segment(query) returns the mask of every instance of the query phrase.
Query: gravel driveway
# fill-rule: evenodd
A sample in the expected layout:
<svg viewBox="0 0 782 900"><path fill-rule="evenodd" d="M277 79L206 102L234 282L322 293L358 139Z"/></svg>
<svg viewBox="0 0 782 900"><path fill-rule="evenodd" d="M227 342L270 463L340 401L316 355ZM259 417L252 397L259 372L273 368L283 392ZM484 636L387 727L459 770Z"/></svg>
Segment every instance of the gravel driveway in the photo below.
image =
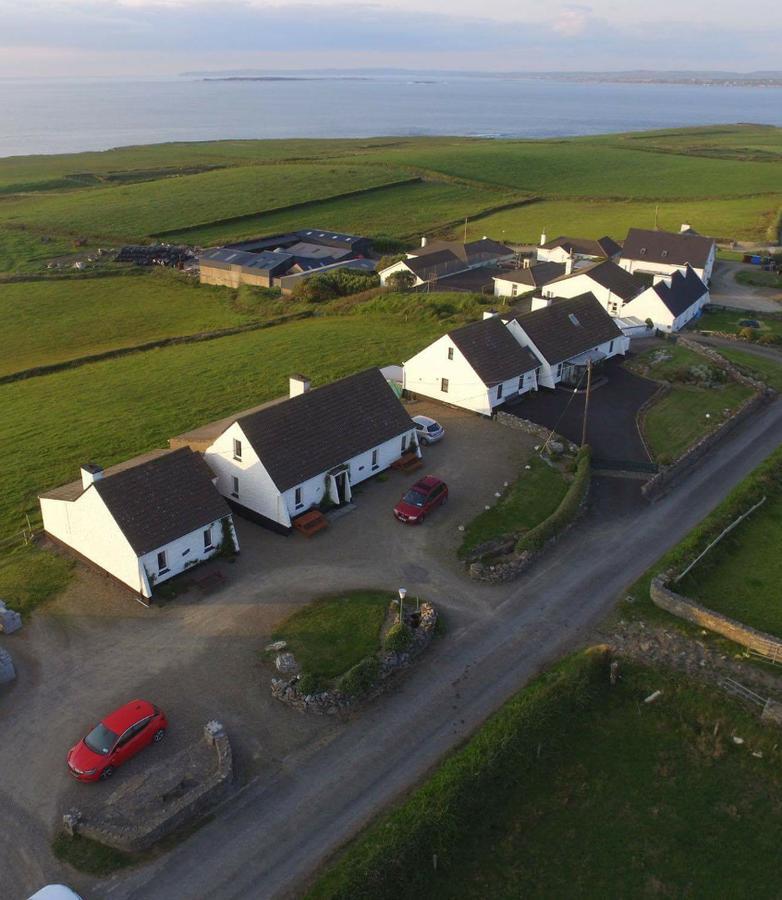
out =
<svg viewBox="0 0 782 900"><path fill-rule="evenodd" d="M741 271L757 271L758 267L736 262L719 260L715 265L710 286L711 303L760 312L781 312L782 292L767 288L744 285L735 280L735 275Z"/></svg>

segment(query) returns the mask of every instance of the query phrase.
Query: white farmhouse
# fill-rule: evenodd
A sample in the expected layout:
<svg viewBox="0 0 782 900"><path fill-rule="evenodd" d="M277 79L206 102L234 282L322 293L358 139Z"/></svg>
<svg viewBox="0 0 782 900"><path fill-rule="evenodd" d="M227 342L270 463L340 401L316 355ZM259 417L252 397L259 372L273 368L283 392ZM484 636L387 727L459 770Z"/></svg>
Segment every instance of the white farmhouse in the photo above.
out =
<svg viewBox="0 0 782 900"><path fill-rule="evenodd" d="M564 236L560 236L548 242L545 232L541 237L540 244L536 250L536 257L539 262L548 262L565 263L569 260L576 262L586 260L613 259L617 257L621 251L620 246L607 235L598 239L590 239Z"/></svg>
<svg viewBox="0 0 782 900"><path fill-rule="evenodd" d="M214 486L211 473L200 456L187 448L175 450L158 450L105 469L91 463L82 467L81 479L42 494L39 498L45 533L144 598L151 598L155 586L215 555L226 540L235 550L239 549L229 508Z"/></svg>
<svg viewBox="0 0 782 900"><path fill-rule="evenodd" d="M630 228L618 264L631 273L639 273L668 276L677 271L684 273L687 266L692 267L697 275L705 284L709 284L716 256L716 245L713 239L696 234L691 231L683 231L678 234L660 231Z"/></svg>
<svg viewBox="0 0 782 900"><path fill-rule="evenodd" d="M282 533L290 533L294 518L325 502L338 505L351 501L353 486L387 469L401 457L412 452L420 455L414 423L379 369L372 368L311 391L309 380L299 375L290 377L291 396L171 439L171 446L187 445L204 453L204 458L215 475L218 489L237 513Z"/></svg>
<svg viewBox="0 0 782 900"><path fill-rule="evenodd" d="M436 281L445 277L478 268L512 260L515 254L512 249L487 237L466 243L443 241L429 243L423 238L421 247L407 254L407 258L389 266L379 272L380 284L386 286L390 277L396 272L408 272L414 277L413 285L418 286Z"/></svg>
<svg viewBox="0 0 782 900"><path fill-rule="evenodd" d="M587 366L626 352L630 342L592 294L588 293L582 296L565 300L542 300L543 306L508 320L508 329L523 347L530 349L542 362L538 375L538 384L543 387L554 388L558 383L581 384Z"/></svg>
<svg viewBox="0 0 782 900"><path fill-rule="evenodd" d="M670 276L655 276L655 283L623 306L621 316L632 317L643 321L650 320L656 329L667 332L676 332L694 318L699 316L704 306L711 301L708 289L692 267L687 266L684 273L677 271Z"/></svg>
<svg viewBox="0 0 782 900"><path fill-rule="evenodd" d="M542 288L543 297L554 298L571 298L590 293L596 298L607 312L613 316L623 316L623 306L644 291L647 285L643 280L633 276L611 260L603 260L552 280Z"/></svg>
<svg viewBox="0 0 782 900"><path fill-rule="evenodd" d="M520 268L504 270L501 274L493 276L494 288L494 296L512 298L521 297L542 289L552 281L572 271L572 259L565 263L545 262L532 265L525 265Z"/></svg>
<svg viewBox="0 0 782 900"><path fill-rule="evenodd" d="M412 394L429 397L485 415L491 415L494 408L528 391L537 389L536 371L540 363L533 353L525 349L516 341L500 318L491 313L487 318L458 328L441 337L404 363L404 388Z"/></svg>

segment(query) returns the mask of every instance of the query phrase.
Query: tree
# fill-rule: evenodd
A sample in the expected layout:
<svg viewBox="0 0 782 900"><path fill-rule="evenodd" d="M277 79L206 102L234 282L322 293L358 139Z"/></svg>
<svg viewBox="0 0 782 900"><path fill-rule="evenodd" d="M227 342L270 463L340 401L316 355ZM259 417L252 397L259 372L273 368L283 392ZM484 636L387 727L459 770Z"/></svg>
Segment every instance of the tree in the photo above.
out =
<svg viewBox="0 0 782 900"><path fill-rule="evenodd" d="M394 290L404 291L413 287L415 283L416 279L412 272L408 270L401 270L391 274L387 280L387 285Z"/></svg>

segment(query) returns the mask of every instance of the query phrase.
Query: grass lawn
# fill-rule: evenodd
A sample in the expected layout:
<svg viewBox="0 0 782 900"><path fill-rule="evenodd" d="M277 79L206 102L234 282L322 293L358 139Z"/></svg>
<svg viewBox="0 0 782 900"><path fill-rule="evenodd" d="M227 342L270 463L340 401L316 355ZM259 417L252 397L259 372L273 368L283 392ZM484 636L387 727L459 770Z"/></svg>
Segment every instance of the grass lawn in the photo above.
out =
<svg viewBox="0 0 782 900"><path fill-rule="evenodd" d="M706 331L720 331L728 333L735 333L741 330L740 321L753 320L759 323L759 334L773 334L782 336L782 316L763 314L750 311L739 312L713 309L706 307L706 312L698 319L694 321L693 328ZM782 305L779 312L782 313Z"/></svg>
<svg viewBox="0 0 782 900"><path fill-rule="evenodd" d="M0 359L0 374L7 374L30 367L49 364L166 337L191 334L244 324L265 317L267 308L276 314L281 305L264 301L259 293L247 290L238 295L230 289L200 285L174 272L157 268L146 275L119 274L113 277L0 284L0 313L8 348Z"/></svg>
<svg viewBox="0 0 782 900"><path fill-rule="evenodd" d="M775 823L782 812L782 762L777 729L761 726L757 718L731 699L680 677L622 660L620 684L610 688L604 661L592 653L569 658L514 697L464 747L448 757L426 783L363 833L309 891L308 900L383 900L407 895L436 898L667 897L722 897L775 896L778 876ZM663 694L653 705L641 702L656 689ZM734 733L745 740L741 746L731 741Z"/></svg>
<svg viewBox="0 0 782 900"><path fill-rule="evenodd" d="M758 268L751 270L741 271L736 274L736 281L742 284L763 287L774 288L778 289L782 288L782 276L776 273Z"/></svg>
<svg viewBox="0 0 782 900"><path fill-rule="evenodd" d="M380 649L380 633L389 604L395 595L386 591L363 590L317 599L293 614L273 635L273 640L285 640L305 673L324 680L338 677L367 656Z"/></svg>
<svg viewBox="0 0 782 900"><path fill-rule="evenodd" d="M58 373L0 386L0 444L4 449L0 480L0 539L22 531L27 513L35 526L40 522L37 493L74 479L84 460L95 460L106 466L156 447L165 446L169 437L197 425L286 393L288 373L306 370L316 386L370 366L399 362L463 319L441 318L431 312L411 318L380 313L313 319L199 344L177 346L88 365ZM0 561L0 595L15 603L26 601L24 572L35 570L39 554L30 552L8 570L9 553Z"/></svg>
<svg viewBox="0 0 782 900"><path fill-rule="evenodd" d="M714 548L676 587L679 592L697 599L708 607L767 632L782 636L782 598L779 587L782 582L782 555L779 551L782 544L782 497L778 494L769 499Z"/></svg>
<svg viewBox="0 0 782 900"><path fill-rule="evenodd" d="M624 366L630 370L645 377L661 380L669 380L678 371L686 367L702 365L706 362L705 358L681 345L671 342L667 342L662 345L646 351L639 355L633 355Z"/></svg>
<svg viewBox="0 0 782 900"><path fill-rule="evenodd" d="M779 363L765 357L760 357L739 349L720 347L720 353L749 374L758 377L778 391L782 392L782 354Z"/></svg>
<svg viewBox="0 0 782 900"><path fill-rule="evenodd" d="M0 228L0 273L24 273L43 269L48 261L57 257L77 252L72 240L60 238L44 242L41 235L21 230L8 228Z"/></svg>
<svg viewBox="0 0 782 900"><path fill-rule="evenodd" d="M725 410L731 411L752 394L752 390L746 386L731 382L716 388L704 388L693 385L675 384L667 395L658 400L646 413L643 422L644 435L656 460L665 463L674 461L690 446L701 437L717 428L725 418Z"/></svg>
<svg viewBox="0 0 782 900"><path fill-rule="evenodd" d="M466 526L463 541L458 554L462 557L475 547L487 541L512 533L520 534L539 524L556 510L567 491L568 483L560 470L549 465L536 454L529 459L530 470L522 470L518 479L510 485L492 508L481 513Z"/></svg>

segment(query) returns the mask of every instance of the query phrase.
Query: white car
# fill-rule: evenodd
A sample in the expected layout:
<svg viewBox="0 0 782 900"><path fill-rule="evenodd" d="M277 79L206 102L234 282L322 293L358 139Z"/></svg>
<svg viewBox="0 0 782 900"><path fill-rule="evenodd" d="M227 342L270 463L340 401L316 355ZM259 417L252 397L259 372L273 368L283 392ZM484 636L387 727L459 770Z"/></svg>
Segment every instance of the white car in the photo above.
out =
<svg viewBox="0 0 782 900"><path fill-rule="evenodd" d="M411 418L415 426L419 442L423 444L431 444L437 442L442 439L445 433L444 428L436 421L426 416L419 415Z"/></svg>
<svg viewBox="0 0 782 900"><path fill-rule="evenodd" d="M60 884L51 884L42 888L30 897L28 900L81 900L80 896L64 885Z"/></svg>

